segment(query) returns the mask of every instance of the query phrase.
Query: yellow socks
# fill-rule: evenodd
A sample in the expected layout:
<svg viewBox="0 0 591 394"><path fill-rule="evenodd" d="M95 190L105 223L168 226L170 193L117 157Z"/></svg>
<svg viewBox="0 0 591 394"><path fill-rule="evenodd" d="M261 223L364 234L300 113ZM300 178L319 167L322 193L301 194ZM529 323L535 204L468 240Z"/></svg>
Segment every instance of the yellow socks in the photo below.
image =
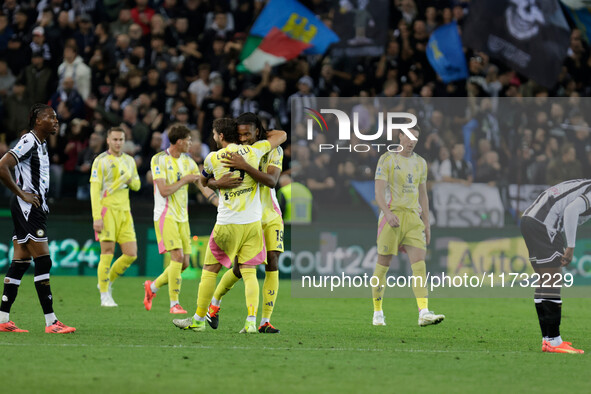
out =
<svg viewBox="0 0 591 394"><path fill-rule="evenodd" d="M241 266L240 271L242 275L244 283L245 291L246 304L248 312L248 316L256 316L258 308L259 298L259 290L258 283L256 275L256 268L247 266Z"/></svg>
<svg viewBox="0 0 591 394"><path fill-rule="evenodd" d="M422 278L422 280L413 280L412 283L413 288L413 292L415 296L419 310L426 309L428 306L428 298L427 300L428 293L426 279L426 266L425 261L419 261L411 265L413 276Z"/></svg>
<svg viewBox="0 0 591 394"><path fill-rule="evenodd" d="M114 262L109 274L109 281L112 282L114 281L125 272L130 265L135 261L137 257L123 254Z"/></svg>
<svg viewBox="0 0 591 394"><path fill-rule="evenodd" d="M263 286L263 300L262 317L265 322L269 321L274 307L277 296L279 284L278 275L279 271L267 271L265 274L265 278Z"/></svg>
<svg viewBox="0 0 591 394"><path fill-rule="evenodd" d="M383 295L384 297L386 279L386 275L388 271L389 267L378 264L377 263L375 268L373 276L378 278L378 284L377 288L372 286L372 295L374 307L374 311L379 312L377 311L382 311Z"/></svg>
<svg viewBox="0 0 591 394"><path fill-rule="evenodd" d="M214 293L213 298L221 302L222 297L226 295L228 292L240 278L236 277L230 268L222 277L216 288Z"/></svg>
<svg viewBox="0 0 591 394"><path fill-rule="evenodd" d="M169 279L168 278L169 271L170 269L170 265L169 265L158 278L155 279L153 283L154 287L158 288L158 289L167 284Z"/></svg>
<svg viewBox="0 0 591 394"><path fill-rule="evenodd" d="M168 273L169 295L170 301L178 301L181 287L182 280L181 276L182 268L182 264L183 263L171 260L168 269Z"/></svg>
<svg viewBox="0 0 591 394"><path fill-rule="evenodd" d="M197 301L197 306L196 313L199 317L204 318L208 310L208 308L215 290L216 281L217 273L211 272L203 269L199 287Z"/></svg>
<svg viewBox="0 0 591 394"><path fill-rule="evenodd" d="M104 293L108 292L109 280L109 275L110 267L113 256L113 254L101 254L99 262L97 269L97 274L100 293Z"/></svg>

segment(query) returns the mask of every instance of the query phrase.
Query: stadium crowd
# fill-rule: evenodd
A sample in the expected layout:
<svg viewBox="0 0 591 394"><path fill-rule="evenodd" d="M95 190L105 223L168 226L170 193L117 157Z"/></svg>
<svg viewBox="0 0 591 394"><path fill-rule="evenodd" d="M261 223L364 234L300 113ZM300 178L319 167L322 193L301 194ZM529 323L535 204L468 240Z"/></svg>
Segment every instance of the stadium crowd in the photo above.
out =
<svg viewBox="0 0 591 394"><path fill-rule="evenodd" d="M591 53L579 30L573 29L568 53L556 86L547 90L483 54L466 50L469 79L444 85L429 64L425 51L430 34L438 25L455 20L461 26L469 12L469 1L390 0L387 40L382 57L334 57L329 50L324 56L301 56L278 67L266 67L260 75L238 73L239 56L250 27L266 2L257 0L127 0L51 0L29 1L3 0L0 13L0 114L3 123L0 135L0 155L4 154L28 128L28 112L33 102L49 103L55 110L61 124L60 134L50 138L52 197L89 198L88 176L94 158L104 150L106 129L120 125L127 132L124 150L135 158L146 198L152 198L149 159L168 146L167 128L174 123L186 124L193 132L191 155L199 165L213 146L211 125L213 120L250 111L259 114L266 127L286 130L291 137L285 145L284 171L290 171L315 194L340 195L349 190L349 180L372 180L380 152L373 150L356 156L354 163L342 155L319 152L319 143L337 143L319 135L309 142L303 129L291 130L291 112L291 101L298 96L312 108L317 97L370 97L398 99L396 108L416 113L422 131L416 151L430 163L430 178L435 181L470 183L477 182L501 185L510 183L554 184L567 179L591 176L591 141L588 111L580 111L580 97L591 94ZM334 16L333 0L301 0L330 27ZM370 99L361 102L360 122L369 130L375 128L376 106ZM432 98L459 98L456 104ZM517 109L520 105L529 107L525 113ZM529 102L522 102L521 97L535 97ZM470 128L467 140L465 128Z"/></svg>

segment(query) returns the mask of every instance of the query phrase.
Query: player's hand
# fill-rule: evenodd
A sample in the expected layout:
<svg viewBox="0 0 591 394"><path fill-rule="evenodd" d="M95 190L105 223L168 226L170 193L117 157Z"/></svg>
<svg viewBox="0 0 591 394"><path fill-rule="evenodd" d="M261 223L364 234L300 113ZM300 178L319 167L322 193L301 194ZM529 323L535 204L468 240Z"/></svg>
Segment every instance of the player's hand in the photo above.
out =
<svg viewBox="0 0 591 394"><path fill-rule="evenodd" d="M391 227L399 227L400 225L400 221L398 217L393 213L389 211L385 215L386 219L388 223Z"/></svg>
<svg viewBox="0 0 591 394"><path fill-rule="evenodd" d="M221 189L230 189L235 188L241 185L243 181L243 179L239 177L235 177L233 173L225 173L220 179L216 180L216 188Z"/></svg>
<svg viewBox="0 0 591 394"><path fill-rule="evenodd" d="M566 266L572 261L574 252L574 248L567 247L561 259L561 266Z"/></svg>
<svg viewBox="0 0 591 394"><path fill-rule="evenodd" d="M425 226L425 231L424 229L426 245L429 245L430 243L431 234L430 233L430 226Z"/></svg>
<svg viewBox="0 0 591 394"><path fill-rule="evenodd" d="M98 219L93 221L93 228L95 232L100 233L102 232L104 226L103 221L103 219Z"/></svg>
<svg viewBox="0 0 591 394"><path fill-rule="evenodd" d="M199 174L189 174L184 176L180 179L184 182L184 184L196 183L195 182L199 181Z"/></svg>
<svg viewBox="0 0 591 394"><path fill-rule="evenodd" d="M40 201L40 197L36 194L27 192L23 192L23 196L20 198L24 201L33 205L34 207L39 208L41 204Z"/></svg>
<svg viewBox="0 0 591 394"><path fill-rule="evenodd" d="M234 168L240 170L245 170L247 165L247 164L245 160L241 155L237 154L232 154L231 156L227 157L221 161L224 165L225 167L230 168Z"/></svg>

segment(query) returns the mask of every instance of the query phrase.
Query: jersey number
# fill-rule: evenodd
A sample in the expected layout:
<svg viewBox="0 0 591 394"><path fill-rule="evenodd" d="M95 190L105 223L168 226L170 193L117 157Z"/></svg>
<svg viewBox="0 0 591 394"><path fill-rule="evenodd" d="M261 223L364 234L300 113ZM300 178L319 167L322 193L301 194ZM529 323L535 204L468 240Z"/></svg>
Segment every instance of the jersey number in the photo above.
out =
<svg viewBox="0 0 591 394"><path fill-rule="evenodd" d="M229 171L232 172L239 171L240 175L240 178L243 179L245 175L245 171L243 170L237 170L237 169L233 167L229 167Z"/></svg>

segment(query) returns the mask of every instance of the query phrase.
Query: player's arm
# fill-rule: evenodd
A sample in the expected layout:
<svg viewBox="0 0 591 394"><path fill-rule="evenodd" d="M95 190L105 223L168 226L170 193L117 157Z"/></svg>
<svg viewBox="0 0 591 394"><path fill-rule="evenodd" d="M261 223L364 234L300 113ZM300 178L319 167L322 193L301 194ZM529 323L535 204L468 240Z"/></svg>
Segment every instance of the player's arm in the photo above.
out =
<svg viewBox="0 0 591 394"><path fill-rule="evenodd" d="M217 207L218 207L219 203L219 200L217 194L210 188L206 186L203 186L202 182L197 182L197 186L208 202Z"/></svg>
<svg viewBox="0 0 591 394"><path fill-rule="evenodd" d="M154 182L157 186L160 193L163 197L167 197L173 194L177 191L182 187L190 183L194 183L199 180L199 176L194 174L189 174L184 176L178 181L172 184L166 184L166 180L162 178L154 179Z"/></svg>
<svg viewBox="0 0 591 394"><path fill-rule="evenodd" d="M395 227L400 227L399 219L390 209L385 199L385 193L387 185L386 181L379 179L375 179L375 196L376 202L381 211L383 212L386 219L390 226Z"/></svg>
<svg viewBox="0 0 591 394"><path fill-rule="evenodd" d="M205 187L209 188L213 190L226 189L230 189L238 187L243 182L242 178L234 176L235 175L232 171L228 173L224 174L221 178L216 180L212 177L208 177L205 183ZM202 180L205 177L201 177Z"/></svg>
<svg viewBox="0 0 591 394"><path fill-rule="evenodd" d="M421 213L421 217L424 224L425 230L424 229L426 241L427 246L430 242L430 233L429 202L427 190L426 183L420 183L419 186L419 203L421 207L422 212Z"/></svg>
<svg viewBox="0 0 591 394"><path fill-rule="evenodd" d="M266 139L268 140L272 147L272 149L276 148L286 141L287 139L287 135L285 131L279 130L270 130L272 131L268 131L266 135Z"/></svg>
<svg viewBox="0 0 591 394"><path fill-rule="evenodd" d="M225 167L230 167L239 170L243 170L251 176L256 181L268 187L273 188L277 185L278 180L281 173L281 169L277 167L269 165L266 173L261 171L247 163L243 156L234 153L231 157L223 159L222 162Z"/></svg>
<svg viewBox="0 0 591 394"><path fill-rule="evenodd" d="M561 260L562 260L562 266L568 265L571 261L573 257L579 216L588 209L589 209L591 205L587 196L584 195L577 198L566 207L564 213L564 229L567 246Z"/></svg>
<svg viewBox="0 0 591 394"><path fill-rule="evenodd" d="M134 160L130 156L132 164L133 172L131 176L127 181L126 183L129 187L130 189L134 191L138 191L141 187L141 183L138 172L137 171L137 167Z"/></svg>
<svg viewBox="0 0 591 394"><path fill-rule="evenodd" d="M36 207L40 207L40 198L35 194L23 191L15 182L12 176L11 172L17 164L17 160L11 150L0 159L0 179L4 185L25 202L32 204Z"/></svg>
<svg viewBox="0 0 591 394"><path fill-rule="evenodd" d="M94 160L91 170L90 183L90 195L92 212L93 222L93 230L100 234L103 228L103 221L101 212L103 207L101 203L101 193L103 180L102 167L102 163L98 158Z"/></svg>

